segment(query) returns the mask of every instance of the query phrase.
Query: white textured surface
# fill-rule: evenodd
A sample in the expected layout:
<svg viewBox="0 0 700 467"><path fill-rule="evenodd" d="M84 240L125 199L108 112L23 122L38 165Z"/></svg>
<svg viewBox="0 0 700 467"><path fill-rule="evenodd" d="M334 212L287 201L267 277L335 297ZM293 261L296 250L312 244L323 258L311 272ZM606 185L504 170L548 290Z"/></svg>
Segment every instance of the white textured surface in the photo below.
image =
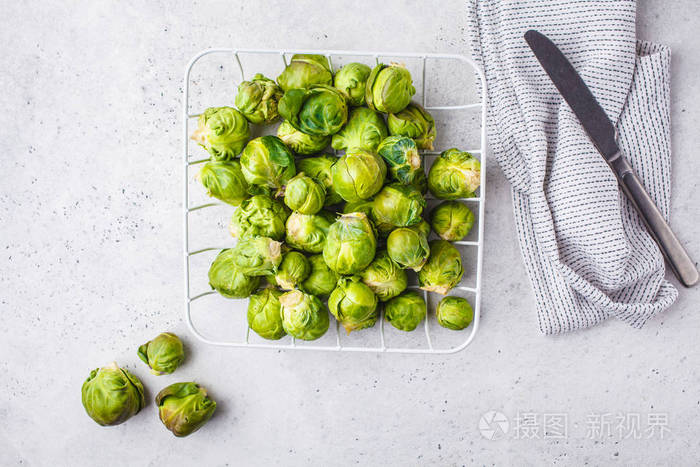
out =
<svg viewBox="0 0 700 467"><path fill-rule="evenodd" d="M5 5L0 38L5 58L0 72L3 181L0 185L0 309L4 323L0 335L0 465L300 465L537 464L666 463L681 466L699 458L698 338L700 289L682 290L677 305L639 331L614 321L583 332L552 338L540 336L515 237L507 185L496 166L489 166L482 328L470 348L453 356L368 355L228 350L197 345L187 335L181 317L179 116L182 68L189 57L205 47L239 45L345 48L466 52L464 3L389 1L370 11L368 0L348 9L339 0L314 9L311 2L251 2L212 5L201 2L81 3L35 2L34 8L18 3ZM696 187L700 87L696 3L690 0L664 4L647 0L639 5L640 38L662 41L673 48L672 98L674 150L672 224L693 256L700 257L700 211ZM135 370L149 390L149 405L139 415L117 428L100 428L85 415L80 403L80 387L90 369L114 360ZM220 405L216 417L203 429L188 439L174 439L158 422L151 397L166 384L191 378L207 386ZM493 408L513 418L517 412L568 412L569 436L563 440L485 440L476 428L480 415ZM663 440L588 439L585 432L588 413L668 413L670 434ZM149 376L135 355L136 347L162 329L180 333L190 345L187 364L173 376Z"/></svg>

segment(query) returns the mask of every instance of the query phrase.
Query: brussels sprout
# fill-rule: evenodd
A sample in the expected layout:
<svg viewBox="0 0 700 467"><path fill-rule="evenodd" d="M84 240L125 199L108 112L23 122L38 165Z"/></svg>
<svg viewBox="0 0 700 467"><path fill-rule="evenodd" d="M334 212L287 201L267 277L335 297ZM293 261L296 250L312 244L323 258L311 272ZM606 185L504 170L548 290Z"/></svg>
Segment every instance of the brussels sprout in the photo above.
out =
<svg viewBox="0 0 700 467"><path fill-rule="evenodd" d="M321 135L310 135L302 132L293 127L289 122L285 120L279 125L277 132L277 136L290 148L296 153L304 155L308 155L316 153L327 147L331 141L331 136Z"/></svg>
<svg viewBox="0 0 700 467"><path fill-rule="evenodd" d="M289 251L284 255L281 263L275 277L276 284L283 290L291 290L295 288L304 280L309 276L311 269L309 262L305 256L301 253L296 251Z"/></svg>
<svg viewBox="0 0 700 467"><path fill-rule="evenodd" d="M393 63L389 65L379 64L371 71L366 84L365 95L365 100L368 107L375 110L386 113L396 113L402 110L408 105L416 91L412 83L412 79L410 73L403 65Z"/></svg>
<svg viewBox="0 0 700 467"><path fill-rule="evenodd" d="M435 123L433 117L420 105L412 102L401 111L389 114L387 119L390 135L402 136L412 138L416 143L418 149L434 150L433 145L436 135Z"/></svg>
<svg viewBox="0 0 700 467"><path fill-rule="evenodd" d="M308 258L310 266L310 273L306 279L302 282L299 288L306 293L318 296L325 297L331 293L335 287L340 276L329 268L325 262L321 253Z"/></svg>
<svg viewBox="0 0 700 467"><path fill-rule="evenodd" d="M407 276L404 270L396 263L391 259L386 251L382 251L377 253L373 261L365 270L360 273L363 282L376 294L380 301L384 302L398 295L406 289L407 285Z"/></svg>
<svg viewBox="0 0 700 467"><path fill-rule="evenodd" d="M248 197L248 192L249 186L241 170L241 167L238 161L210 161L203 166L197 176L207 191L208 195L216 198L230 205L237 206Z"/></svg>
<svg viewBox="0 0 700 467"><path fill-rule="evenodd" d="M425 290L439 293L444 295L461 281L463 274L463 269L461 256L459 251L450 243L444 240L435 240L430 242L430 256L427 262L419 272L418 276L420 288Z"/></svg>
<svg viewBox="0 0 700 467"><path fill-rule="evenodd" d="M328 306L331 313L345 329L348 334L353 331L359 330L374 326L378 317L378 298L370 288L362 282L359 276L341 277L336 287L330 295L328 302Z"/></svg>
<svg viewBox="0 0 700 467"><path fill-rule="evenodd" d="M455 330L461 330L466 328L473 321L473 311L471 306L467 300L461 297L453 296L447 296L442 299L438 305L436 312L437 320L440 325L448 329Z"/></svg>
<svg viewBox="0 0 700 467"><path fill-rule="evenodd" d="M292 213L287 220L286 225L287 232L285 242L290 246L308 253L321 253L325 244L328 232L330 227L335 221L333 214L323 210L316 214L307 215L296 212Z"/></svg>
<svg viewBox="0 0 700 467"><path fill-rule="evenodd" d="M234 213L229 226L229 231L232 236L240 239L261 236L268 237L280 241L284 239L285 233L285 223L290 213L286 206L282 203L264 194L256 195L244 201Z"/></svg>
<svg viewBox="0 0 700 467"><path fill-rule="evenodd" d="M282 260L281 243L268 237L251 237L249 238L241 239L237 245L231 249L234 263L240 271L249 276L262 276L270 274L275 274Z"/></svg>
<svg viewBox="0 0 700 467"><path fill-rule="evenodd" d="M285 91L292 89L307 88L317 84L324 84L331 85L333 80L332 70L327 58L323 55L301 54L294 54L289 64L282 73L278 76L277 81L281 88Z"/></svg>
<svg viewBox="0 0 700 467"><path fill-rule="evenodd" d="M425 317L427 312L427 306L421 294L415 291L408 291L388 301L385 305L385 319L389 322L397 329L404 331L413 331Z"/></svg>
<svg viewBox="0 0 700 467"><path fill-rule="evenodd" d="M472 227L474 222L474 216L471 210L459 201L444 201L431 211L431 224L433 229L443 240L452 241L460 241L468 234Z"/></svg>
<svg viewBox="0 0 700 467"><path fill-rule="evenodd" d="M224 249L219 253L214 261L211 265L208 273L209 283L211 287L223 296L227 298L245 298L252 294L259 286L259 277L245 275L237 265L234 260L236 254L233 249Z"/></svg>
<svg viewBox="0 0 700 467"><path fill-rule="evenodd" d="M250 296L247 312L247 319L249 327L261 337L270 340L278 340L286 334L282 326L281 305L278 298L283 294L274 288L266 288Z"/></svg>
<svg viewBox="0 0 700 467"><path fill-rule="evenodd" d="M121 424L141 410L145 405L143 385L138 378L125 369L119 368L115 362L107 366L93 370L82 386L82 403L87 413L94 421L103 426L109 426Z"/></svg>
<svg viewBox="0 0 700 467"><path fill-rule="evenodd" d="M184 360L185 356L184 349L182 342L175 334L167 332L160 334L154 339L140 346L137 353L140 359L150 367L152 373L156 375L171 374L179 367Z"/></svg>
<svg viewBox="0 0 700 467"><path fill-rule="evenodd" d="M348 202L344 205L343 210L343 214L348 214L356 212L361 212L365 214L369 217L371 213L374 202L373 200L360 200L358 201Z"/></svg>
<svg viewBox="0 0 700 467"><path fill-rule="evenodd" d="M351 202L368 199L377 193L382 187L386 173L386 166L382 158L370 152L359 151L345 153L331 168L333 186L337 193L346 201Z"/></svg>
<svg viewBox="0 0 700 467"><path fill-rule="evenodd" d="M470 154L453 148L443 152L435 161L431 167L428 177L428 188L435 197L441 199L454 199L472 197L474 196L474 192L480 185L480 162Z"/></svg>
<svg viewBox="0 0 700 467"><path fill-rule="evenodd" d="M272 197L273 195L272 191L269 187L260 185L249 185L248 190L249 195L252 196L263 195L268 197Z"/></svg>
<svg viewBox="0 0 700 467"><path fill-rule="evenodd" d="M303 214L314 214L321 210L325 201L325 188L319 183L302 172L300 172L289 181L285 190L284 201L289 208Z"/></svg>
<svg viewBox="0 0 700 467"><path fill-rule="evenodd" d="M238 91L235 100L235 105L246 118L251 122L257 124L268 123L273 123L279 116L277 107L283 93L274 81L258 73L253 78L251 81L243 81L238 87Z"/></svg>
<svg viewBox="0 0 700 467"><path fill-rule="evenodd" d="M428 191L427 178L425 171L421 170L421 171L417 172L415 178L411 184L413 186L424 196Z"/></svg>
<svg viewBox="0 0 700 467"><path fill-rule="evenodd" d="M371 68L365 64L357 63L349 63L341 68L336 74L334 78L334 87L344 92L348 97L350 105L357 106L363 105L365 101L365 90L367 80L371 72Z"/></svg>
<svg viewBox="0 0 700 467"><path fill-rule="evenodd" d="M282 322L284 330L289 334L296 338L304 340L314 340L320 338L327 330L329 326L329 320L328 311L320 300L316 297L302 292L298 290L293 290L280 296L279 300L282 306Z"/></svg>
<svg viewBox="0 0 700 467"><path fill-rule="evenodd" d="M241 155L241 167L243 175L249 184L265 186L277 190L278 194L282 192L282 188L296 173L293 154L280 139L274 136L263 136L251 140L246 146Z"/></svg>
<svg viewBox="0 0 700 467"><path fill-rule="evenodd" d="M413 229L421 233L427 238L429 237L431 231L431 227L430 226L425 220L421 219L419 223L412 226L410 227Z"/></svg>
<svg viewBox="0 0 700 467"><path fill-rule="evenodd" d="M169 385L158 393L155 400L159 413L159 417L165 427L177 437L185 437L196 431L209 421L216 409L216 402L209 398L205 389L195 382L182 382Z"/></svg>
<svg viewBox="0 0 700 467"><path fill-rule="evenodd" d="M388 133L384 118L378 113L370 109L363 107L354 108L350 113L347 124L336 134L332 138L332 147L337 150L345 150L349 151L360 150L374 152L383 139L387 137Z"/></svg>
<svg viewBox="0 0 700 467"><path fill-rule="evenodd" d="M387 239L387 251L392 260L396 262L401 268L410 268L416 271L420 271L426 263L430 254L430 247L425 235L422 233L420 228L403 227L393 230L389 235Z"/></svg>
<svg viewBox="0 0 700 467"><path fill-rule="evenodd" d="M356 274L366 268L374 259L376 248L376 237L372 226L366 214L357 212L343 215L330 227L323 250L323 256L327 265L338 274Z"/></svg>
<svg viewBox="0 0 700 467"><path fill-rule="evenodd" d="M212 155L212 160L233 160L242 150L250 137L250 131L248 122L244 115L232 107L213 107L205 110L198 118L198 126L190 138L195 141Z"/></svg>
<svg viewBox="0 0 700 467"><path fill-rule="evenodd" d="M321 184L326 189L326 197L324 205L327 206L339 203L343 200L332 186L332 177L331 168L339 159L331 155L323 154L313 157L302 159L297 162L298 171L303 172Z"/></svg>
<svg viewBox="0 0 700 467"><path fill-rule="evenodd" d="M345 97L341 92L331 86L317 85L307 89L290 89L284 95L279 104L280 115L284 118L296 129L306 134L326 136L336 133L346 124L348 116L348 109Z"/></svg>
<svg viewBox="0 0 700 467"><path fill-rule="evenodd" d="M385 161L392 178L403 184L413 184L416 180L420 173L424 174L420 157L415 143L411 138L399 136L391 136L384 139L377 148L377 152Z"/></svg>
<svg viewBox="0 0 700 467"><path fill-rule="evenodd" d="M371 213L371 217L379 231L387 233L395 227L404 227L414 225L420 223L422 219L421 215L426 204L426 201L417 189L410 185L403 185L399 183L393 183L384 187L376 196L372 205Z"/></svg>

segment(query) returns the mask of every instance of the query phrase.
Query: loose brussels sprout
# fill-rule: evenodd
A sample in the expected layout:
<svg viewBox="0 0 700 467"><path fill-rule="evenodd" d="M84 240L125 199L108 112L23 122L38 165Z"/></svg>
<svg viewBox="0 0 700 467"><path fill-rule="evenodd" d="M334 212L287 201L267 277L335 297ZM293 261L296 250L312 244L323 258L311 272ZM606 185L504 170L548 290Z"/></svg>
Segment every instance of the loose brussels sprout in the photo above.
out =
<svg viewBox="0 0 700 467"><path fill-rule="evenodd" d="M377 193L382 187L386 173L386 166L382 158L370 152L359 151L345 153L331 168L333 186L338 194L346 201L351 202L368 199Z"/></svg>
<svg viewBox="0 0 700 467"><path fill-rule="evenodd" d="M334 78L334 86L345 93L348 97L350 104L354 106L360 106L364 104L365 100L365 90L367 80L371 72L371 68L365 64L357 63L349 63L341 68L336 74Z"/></svg>
<svg viewBox="0 0 700 467"><path fill-rule="evenodd" d="M402 110L408 105L416 91L412 83L412 79L409 71L402 65L393 63L389 65L379 64L371 71L366 84L365 95L365 100L368 107L375 110L386 113L396 113Z"/></svg>
<svg viewBox="0 0 700 467"><path fill-rule="evenodd" d="M365 214L369 217L371 213L374 201L370 199L371 200L362 200L350 202L345 203L343 210L343 214L348 214L356 212L361 212Z"/></svg>
<svg viewBox="0 0 700 467"><path fill-rule="evenodd" d="M387 128L383 118L380 114L370 109L363 107L359 107L353 109L350 113L347 124L337 134L333 135L331 144L334 149L351 151L360 150L372 152L376 151L377 147L388 134Z"/></svg>
<svg viewBox="0 0 700 467"><path fill-rule="evenodd" d="M235 105L246 118L251 122L257 124L268 123L273 123L279 116L277 107L283 93L274 81L258 73L253 78L251 81L243 81L238 87L238 91L235 100Z"/></svg>
<svg viewBox="0 0 700 467"><path fill-rule="evenodd" d="M325 201L325 188L319 183L302 172L300 172L288 182L285 190L284 201L289 208L303 214L314 214L321 210Z"/></svg>
<svg viewBox="0 0 700 467"><path fill-rule="evenodd" d="M284 255L281 263L275 277L276 284L283 290L291 290L295 288L304 280L309 276L311 269L309 262L305 256L301 253L296 251L289 251Z"/></svg>
<svg viewBox="0 0 700 467"><path fill-rule="evenodd" d="M308 253L321 253L325 244L329 229L335 220L333 214L323 210L316 214L307 215L296 212L292 213L287 220L286 225L286 237L285 242L293 248L301 250Z"/></svg>
<svg viewBox="0 0 700 467"><path fill-rule="evenodd" d="M386 251L382 251L377 253L373 261L365 270L360 273L363 282L376 294L380 301L384 302L398 295L406 289L407 285L407 276L404 270L396 263L391 259Z"/></svg>
<svg viewBox="0 0 700 467"><path fill-rule="evenodd" d="M397 227L406 227L420 223L423 210L426 205L426 201L417 189L410 185L403 185L399 183L393 183L384 187L376 196L373 203L371 211L371 217L380 232L388 232Z"/></svg>
<svg viewBox="0 0 700 467"><path fill-rule="evenodd" d="M359 276L341 277L336 287L330 295L328 302L329 310L338 321L345 329L348 334L353 331L359 330L374 326L378 317L378 298L370 288L362 282Z"/></svg>
<svg viewBox="0 0 700 467"><path fill-rule="evenodd" d="M231 249L233 253L233 260L238 269L245 274L249 276L262 276L276 273L279 266L282 260L281 243L268 237L251 237L249 238L241 239L237 245Z"/></svg>
<svg viewBox="0 0 700 467"><path fill-rule="evenodd" d="M160 334L154 339L140 346L137 353L140 359L149 366L153 374L158 375L171 374L179 367L184 360L185 356L184 349L182 342L175 334L167 332Z"/></svg>
<svg viewBox="0 0 700 467"><path fill-rule="evenodd" d="M311 270L309 275L301 284L299 288L306 293L322 297L328 296L334 289L340 276L329 268L325 262L321 253L308 258Z"/></svg>
<svg viewBox="0 0 700 467"><path fill-rule="evenodd" d="M247 319L249 327L261 337L270 340L278 340L286 334L282 326L281 305L278 299L283 293L273 288L266 288L250 296L247 312Z"/></svg>
<svg viewBox="0 0 700 467"><path fill-rule="evenodd" d="M321 135L310 135L302 132L293 127L289 122L285 120L279 125L277 132L277 136L290 148L296 153L304 155L308 155L316 153L327 147L331 141L331 136Z"/></svg>
<svg viewBox="0 0 700 467"><path fill-rule="evenodd" d="M391 136L384 139L377 148L377 152L385 161L388 167L388 171L392 178L403 184L413 184L419 173L424 173L420 157L415 143L411 138L399 136Z"/></svg>
<svg viewBox="0 0 700 467"><path fill-rule="evenodd" d="M260 185L249 185L248 192L250 196L263 195L264 195L268 197L272 197L273 195L272 191L269 187Z"/></svg>
<svg viewBox="0 0 700 467"><path fill-rule="evenodd" d="M197 177L206 189L208 195L216 198L230 205L237 206L249 196L248 192L249 186L241 170L241 167L238 161L209 161L201 169Z"/></svg>
<svg viewBox="0 0 700 467"><path fill-rule="evenodd" d="M427 262L419 272L418 276L420 288L426 290L439 293L444 295L461 281L464 272L460 252L450 243L444 240L435 240L430 242L430 256Z"/></svg>
<svg viewBox="0 0 700 467"><path fill-rule="evenodd" d="M216 409L216 402L209 398L205 389L195 382L182 382L169 385L158 393L155 400L159 413L159 417L165 427L177 437L185 437L196 431L209 421Z"/></svg>
<svg viewBox="0 0 700 467"><path fill-rule="evenodd" d="M433 118L421 105L411 102L406 108L399 112L389 114L387 119L390 135L402 136L412 138L416 143L418 149L434 150L433 145L436 135L435 123Z"/></svg>
<svg viewBox="0 0 700 467"><path fill-rule="evenodd" d="M471 306L467 300L461 297L453 296L447 296L442 299L438 305L436 312L437 320L440 325L448 329L455 330L461 330L466 328L473 321L473 311Z"/></svg>
<svg viewBox="0 0 700 467"><path fill-rule="evenodd" d="M419 223L412 226L410 227L413 229L421 233L427 238L429 237L431 231L431 227L430 226L426 221L421 219Z"/></svg>
<svg viewBox="0 0 700 467"><path fill-rule="evenodd" d="M332 182L332 177L331 168L339 159L331 155L324 154L313 157L310 157L297 161L298 171L303 172L321 184L326 189L326 197L324 205L327 206L339 203L343 200L333 187Z"/></svg>
<svg viewBox="0 0 700 467"><path fill-rule="evenodd" d="M260 278L252 276L245 275L237 265L234 260L236 254L233 249L224 249L219 253L214 261L211 265L208 273L209 285L223 296L227 298L245 298L251 295L259 286Z"/></svg>
<svg viewBox="0 0 700 467"><path fill-rule="evenodd" d="M306 88L316 84L324 84L331 85L333 80L332 70L326 57L322 55L302 54L294 54L289 64L282 73L278 76L277 81L283 91L287 91L291 89Z"/></svg>
<svg viewBox="0 0 700 467"><path fill-rule="evenodd" d="M199 117L197 128L190 137L209 152L214 160L232 160L242 151L250 136L250 131L248 122L244 115L232 107L215 107L206 109Z"/></svg>
<svg viewBox="0 0 700 467"><path fill-rule="evenodd" d="M243 175L249 184L265 186L276 190L280 194L283 186L296 174L293 154L280 139L274 136L263 136L251 140L246 146L241 155L241 167Z"/></svg>
<svg viewBox="0 0 700 467"><path fill-rule="evenodd" d="M426 263L430 254L430 248L426 237L419 228L404 227L393 230L389 235L387 239L387 251L392 260L396 262L401 268L410 268L416 271L420 271Z"/></svg>
<svg viewBox="0 0 700 467"><path fill-rule="evenodd" d="M302 292L298 290L293 290L280 296L279 300L282 306L282 322L284 330L289 334L296 338L304 340L314 340L320 338L327 330L329 326L329 319L328 312L322 302L317 297Z"/></svg>
<svg viewBox="0 0 700 467"><path fill-rule="evenodd" d="M457 201L444 201L431 211L431 224L433 229L443 240L452 241L460 241L468 234L472 227L474 222L474 216L471 210L461 202Z"/></svg>
<svg viewBox="0 0 700 467"><path fill-rule="evenodd" d="M420 193L424 195L428 192L427 177L424 170L420 170L422 171L417 172L415 178L411 184L413 186L420 191Z"/></svg>
<svg viewBox="0 0 700 467"><path fill-rule="evenodd" d="M285 223L290 213L286 206L282 203L273 199L268 195L263 194L256 195L244 201L234 213L229 226L229 231L232 236L240 239L261 236L268 237L280 241L284 239L285 233Z"/></svg>
<svg viewBox="0 0 700 467"><path fill-rule="evenodd" d="M115 362L107 366L93 370L82 386L82 403L87 413L94 421L103 426L111 426L121 424L140 411L145 405L143 385L138 378L125 369L119 368Z"/></svg>
<svg viewBox="0 0 700 467"><path fill-rule="evenodd" d="M284 118L296 129L306 134L326 136L331 135L339 131L347 121L348 113L347 105L344 94L331 86L317 85L307 89L289 89L284 95L279 104L279 113Z"/></svg>
<svg viewBox="0 0 700 467"><path fill-rule="evenodd" d="M374 259L376 248L376 237L372 226L366 215L358 212L343 215L330 227L323 250L323 257L328 266L337 273L345 275L358 273L367 267Z"/></svg>
<svg viewBox="0 0 700 467"><path fill-rule="evenodd" d="M428 177L428 188L435 197L441 199L454 199L472 197L474 196L474 192L480 185L480 162L470 154L453 148L443 152L435 161L431 167Z"/></svg>
<svg viewBox="0 0 700 467"><path fill-rule="evenodd" d="M415 291L408 291L388 301L385 305L385 319L389 322L397 329L404 331L413 331L425 317L427 312L427 307L422 295Z"/></svg>

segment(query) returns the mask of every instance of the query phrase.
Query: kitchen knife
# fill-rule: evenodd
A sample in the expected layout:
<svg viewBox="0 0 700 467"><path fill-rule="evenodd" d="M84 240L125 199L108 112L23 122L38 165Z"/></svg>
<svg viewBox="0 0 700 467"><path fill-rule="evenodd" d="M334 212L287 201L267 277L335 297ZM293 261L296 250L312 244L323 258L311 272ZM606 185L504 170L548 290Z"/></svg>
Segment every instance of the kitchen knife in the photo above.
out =
<svg viewBox="0 0 700 467"><path fill-rule="evenodd" d="M534 30L530 30L525 33L525 39L543 68L579 120L595 147L608 164L617 178L620 186L645 223L649 232L659 246L660 250L674 273L681 283L687 287L694 285L699 281L698 271L691 259L664 219L662 214L655 204L629 163L621 153L616 141L616 132L614 126L585 83L560 50L544 35Z"/></svg>

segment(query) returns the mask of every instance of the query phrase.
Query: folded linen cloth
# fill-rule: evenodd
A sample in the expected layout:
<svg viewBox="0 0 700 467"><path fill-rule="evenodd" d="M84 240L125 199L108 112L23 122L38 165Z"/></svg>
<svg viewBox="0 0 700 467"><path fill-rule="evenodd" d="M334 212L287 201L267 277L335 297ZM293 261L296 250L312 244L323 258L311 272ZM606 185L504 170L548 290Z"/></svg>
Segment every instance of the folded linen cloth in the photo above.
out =
<svg viewBox="0 0 700 467"><path fill-rule="evenodd" d="M588 327L612 316L639 328L649 319L670 306L677 297L677 290L666 280L662 255L631 204L620 191L613 173L593 146L579 123L522 38L527 29L536 29L551 38L573 64L619 131L619 145L667 219L670 195L670 99L669 80L670 50L658 45L636 41L635 23L636 1L526 0L468 1L472 54L483 68L487 83L487 134L495 155L511 186L517 232L526 269L534 289L540 330L547 335Z"/></svg>

